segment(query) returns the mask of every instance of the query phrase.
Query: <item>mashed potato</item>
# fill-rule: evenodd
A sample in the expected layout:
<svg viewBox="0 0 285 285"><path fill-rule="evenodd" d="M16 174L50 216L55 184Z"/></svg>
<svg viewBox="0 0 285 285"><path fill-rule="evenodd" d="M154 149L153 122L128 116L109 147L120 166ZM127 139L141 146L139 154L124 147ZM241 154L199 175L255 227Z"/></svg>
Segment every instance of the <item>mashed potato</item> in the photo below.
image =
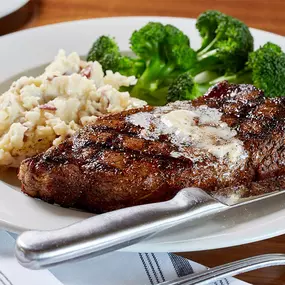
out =
<svg viewBox="0 0 285 285"><path fill-rule="evenodd" d="M85 124L95 121L97 117L104 114L118 112L132 108L143 106L146 102L130 97L129 92L118 92L119 87L133 85L137 82L135 77L126 77L108 70L105 76L99 63L81 61L77 53L71 53L67 57L65 51L60 50L54 61L46 68L44 73L37 77L22 77L12 84L9 90L0 96L0 166L17 167L23 159L44 151L52 145L57 145Z"/></svg>

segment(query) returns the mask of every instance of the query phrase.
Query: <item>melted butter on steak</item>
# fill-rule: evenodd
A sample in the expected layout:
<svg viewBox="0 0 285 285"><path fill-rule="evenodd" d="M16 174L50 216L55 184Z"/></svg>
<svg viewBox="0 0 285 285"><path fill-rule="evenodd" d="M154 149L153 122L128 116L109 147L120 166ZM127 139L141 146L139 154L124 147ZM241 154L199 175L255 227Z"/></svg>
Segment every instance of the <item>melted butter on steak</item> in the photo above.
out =
<svg viewBox="0 0 285 285"><path fill-rule="evenodd" d="M226 161L233 166L242 164L248 155L243 146L243 142L237 138L237 132L221 120L222 114L219 110L203 105L195 107L190 104L186 105L181 102L175 105L175 110L167 106L160 108L160 113L152 112L148 113L144 112L140 112L129 116L127 120L134 125L142 128L140 135L143 139L154 140L159 139L161 135L167 135L170 142L178 147L178 151L173 151L171 155L175 157L183 156L192 159L187 154L187 147L190 147L205 151L212 154L218 159Z"/></svg>

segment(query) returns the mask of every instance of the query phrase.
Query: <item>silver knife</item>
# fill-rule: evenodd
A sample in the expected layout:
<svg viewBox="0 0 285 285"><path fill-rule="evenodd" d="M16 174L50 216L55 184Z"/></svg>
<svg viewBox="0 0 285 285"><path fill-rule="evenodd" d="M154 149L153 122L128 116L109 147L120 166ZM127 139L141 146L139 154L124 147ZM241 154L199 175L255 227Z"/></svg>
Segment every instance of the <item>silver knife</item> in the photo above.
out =
<svg viewBox="0 0 285 285"><path fill-rule="evenodd" d="M69 261L79 260L101 255L113 251L130 246L164 230L185 222L190 223L198 219L237 207L243 206L254 201L277 195L282 192L276 192L253 199L231 206L221 202L208 194L199 188L186 188L179 191L177 195L169 201L143 205L126 208L94 216L90 218L60 229L48 231L29 231L25 232L19 236L16 242L15 254L20 264L31 269L39 269L49 267Z"/></svg>

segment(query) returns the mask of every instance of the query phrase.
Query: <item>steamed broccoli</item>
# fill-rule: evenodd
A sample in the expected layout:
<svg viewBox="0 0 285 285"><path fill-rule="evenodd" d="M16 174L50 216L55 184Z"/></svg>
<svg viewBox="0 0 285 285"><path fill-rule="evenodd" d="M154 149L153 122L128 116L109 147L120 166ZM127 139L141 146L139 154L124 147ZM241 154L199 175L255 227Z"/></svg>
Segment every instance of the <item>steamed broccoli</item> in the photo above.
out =
<svg viewBox="0 0 285 285"><path fill-rule="evenodd" d="M122 55L115 40L106 36L100 37L93 45L86 60L96 60L100 62L104 71L109 69L128 76L135 75L138 79L136 86L124 87L133 96L146 101L151 105L163 105L170 101L181 100L192 100L202 95L212 85L223 80L227 80L232 83L252 83L257 87L264 90L266 96L285 96L285 55L279 46L268 43L253 53L253 38L247 26L237 19L214 10L210 10L203 13L198 17L196 25L202 39L201 47L196 51L191 48L189 38L179 29L171 25L164 25L160 23L151 22L133 33L130 39L130 46L135 55L133 58Z"/></svg>
<svg viewBox="0 0 285 285"><path fill-rule="evenodd" d="M118 68L114 68L113 71L117 71L126 76L133 76L131 75L138 77L144 72L145 68L145 63L143 60L126 56L121 56L119 57L119 61L117 67Z"/></svg>
<svg viewBox="0 0 285 285"><path fill-rule="evenodd" d="M256 51L250 54L248 64L248 68L252 70L252 81L255 86L263 90L266 96L272 97L281 96L285 96L285 54L280 47L272 43L268 43Z"/></svg>
<svg viewBox="0 0 285 285"><path fill-rule="evenodd" d="M158 56L159 54L159 46L163 41L165 38L165 30L164 26L160 23L156 23L150 22L139 30L138 31L134 31L130 39L131 47L131 48L135 54L146 61L150 61L153 57L154 56Z"/></svg>
<svg viewBox="0 0 285 285"><path fill-rule="evenodd" d="M117 44L114 39L111 38L106 36L101 36L94 42L91 48L88 53L87 57L87 61L97 61L101 64L103 69L106 70L111 70L118 65L120 55L119 48Z"/></svg>
<svg viewBox="0 0 285 285"><path fill-rule="evenodd" d="M145 68L145 65L144 61L136 59L121 55L117 44L114 39L107 36L101 36L95 41L87 55L87 61L97 61L101 64L104 71L108 70L112 70L114 72L119 72L124 75L128 76L132 75L136 76L140 76Z"/></svg>
<svg viewBox="0 0 285 285"><path fill-rule="evenodd" d="M178 76L171 84L168 89L167 97L167 101L169 102L173 102L178 100L182 101L183 100L193 100L203 95L207 91L210 86L208 83L198 83L189 73L189 71Z"/></svg>
<svg viewBox="0 0 285 285"><path fill-rule="evenodd" d="M146 68L131 92L131 96L146 100L150 105L153 98L157 98L157 104L165 104L166 102L167 88L170 82L180 74L188 70L196 59L196 53L190 46L189 39L183 32L171 25L163 25L159 23L150 22L145 26L132 34L131 41L131 48L137 56L138 56L146 62ZM166 92L161 91L166 89Z"/></svg>
<svg viewBox="0 0 285 285"><path fill-rule="evenodd" d="M134 32L131 38L131 47L135 54L146 62L146 68L131 92L132 96L140 98L147 101L154 101L154 97L158 98L159 104L165 104L169 99L169 95L163 95L161 90L167 90L167 87L173 89L177 84L172 82L177 78L186 78L194 77L202 73L208 78L210 74L214 73L218 76L227 73L235 73L244 68L247 61L249 52L253 51L253 39L247 26L240 21L232 17L217 11L208 11L201 14L197 21L197 27L202 38L202 43L200 49L195 51L190 47L189 38L180 30L170 25L163 26L161 23L149 23L138 31ZM209 85L208 79L203 79L205 82L204 86ZM189 74L178 77L186 72Z"/></svg>
<svg viewBox="0 0 285 285"><path fill-rule="evenodd" d="M268 43L251 53L250 53L248 61L245 69L235 74L226 75L218 78L210 82L212 84L223 80L227 80L232 83L251 83L257 87L263 90L266 96L271 97L285 96L285 54L278 45L272 43Z"/></svg>
<svg viewBox="0 0 285 285"><path fill-rule="evenodd" d="M209 10L200 15L197 20L196 26L199 31L202 38L202 44L200 48L197 52L197 64L190 69L192 75L196 75L201 72L205 71L230 72L236 72L244 68L245 64L247 61L249 52L253 51L253 38L247 26L242 22L237 19L219 12L220 11Z"/></svg>

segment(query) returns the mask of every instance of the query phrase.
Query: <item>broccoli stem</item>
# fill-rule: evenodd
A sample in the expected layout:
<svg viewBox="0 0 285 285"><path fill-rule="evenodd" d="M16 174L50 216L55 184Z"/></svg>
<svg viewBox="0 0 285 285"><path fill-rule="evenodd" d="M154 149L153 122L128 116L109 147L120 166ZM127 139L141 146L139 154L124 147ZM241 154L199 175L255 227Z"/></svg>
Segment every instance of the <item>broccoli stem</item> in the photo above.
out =
<svg viewBox="0 0 285 285"><path fill-rule="evenodd" d="M202 56L210 51L211 49L219 39L220 37L218 34L213 41L212 39L212 42L205 47L205 48L200 51L198 51L198 57Z"/></svg>
<svg viewBox="0 0 285 285"><path fill-rule="evenodd" d="M131 96L144 100L146 100L141 97L145 97L144 94L146 90L148 90L153 91L157 89L161 70L164 66L159 59L155 58L155 59L150 61L147 67L132 90L131 95ZM141 91L144 90L144 92Z"/></svg>
<svg viewBox="0 0 285 285"><path fill-rule="evenodd" d="M230 75L225 75L217 78L211 81L210 80L210 85L213 85L221 81L227 80L228 82L233 83L239 84L240 83L248 83L248 84L252 83L252 75L251 71L247 70L236 74Z"/></svg>
<svg viewBox="0 0 285 285"><path fill-rule="evenodd" d="M160 78L164 79L165 78L166 78L174 71L175 67L176 66L172 64L169 64L165 65L162 69L160 74Z"/></svg>
<svg viewBox="0 0 285 285"><path fill-rule="evenodd" d="M146 91L142 92L142 90L149 90L150 94L154 92L158 89L158 87L162 85L162 83L166 81L170 78L172 73L175 69L175 65L173 64L166 64L162 61L156 58L156 59L151 61L146 69L139 79L137 83L132 90L131 95L132 96L139 98L144 100L148 99L147 100L149 103L151 99L147 98L143 99L142 97L145 92ZM156 96L161 96L162 94L166 97L167 91L163 92L164 88L160 88L160 92L156 93ZM162 99L166 104L166 99ZM157 100L159 101L159 97Z"/></svg>
<svg viewBox="0 0 285 285"><path fill-rule="evenodd" d="M198 89L200 93L200 96L197 97L199 97L204 95L208 90L211 86L211 85L206 83L204 84L198 84Z"/></svg>
<svg viewBox="0 0 285 285"><path fill-rule="evenodd" d="M208 57L201 60L194 65L193 66L189 71L190 74L194 77L203 72L206 72L217 71L223 68L223 65L217 61L218 60L214 57Z"/></svg>
<svg viewBox="0 0 285 285"><path fill-rule="evenodd" d="M148 104L154 106L162 106L166 104L167 102L167 97L168 85L167 87L163 87L156 90L157 91L152 92L148 98Z"/></svg>
<svg viewBox="0 0 285 285"><path fill-rule="evenodd" d="M206 52L202 54L198 54L198 58L197 56L198 61L200 61L204 59L208 58L217 54L218 51L215 49L213 50L211 50Z"/></svg>
<svg viewBox="0 0 285 285"><path fill-rule="evenodd" d="M198 74L194 77L194 81L198 84L201 84L210 82L218 77L218 76L217 72L209 71L204 71Z"/></svg>

